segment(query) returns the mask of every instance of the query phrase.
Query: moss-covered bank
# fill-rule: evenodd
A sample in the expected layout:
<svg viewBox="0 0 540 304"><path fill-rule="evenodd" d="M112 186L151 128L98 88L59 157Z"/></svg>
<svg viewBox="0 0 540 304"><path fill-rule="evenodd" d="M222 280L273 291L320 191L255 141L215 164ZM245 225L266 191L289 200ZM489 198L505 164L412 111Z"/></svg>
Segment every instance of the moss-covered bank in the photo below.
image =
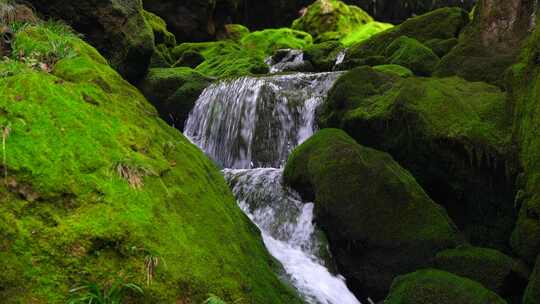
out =
<svg viewBox="0 0 540 304"><path fill-rule="evenodd" d="M297 303L295 295L279 281L273 271L275 264L266 252L255 228L236 206L234 199L218 170L200 151L180 134L160 120L155 110L136 89L123 80L97 51L61 27L50 24L36 27L31 26L18 33L14 53L22 56L21 60L4 60L0 62L0 126L3 140L0 192L0 293L3 303L64 303L71 289L87 282L110 283L118 278L144 286L144 297L130 299L130 303L171 303L202 302L210 291L227 300L243 303ZM160 260L159 266L149 271L145 261ZM151 284L145 285L149 277L153 278Z"/></svg>

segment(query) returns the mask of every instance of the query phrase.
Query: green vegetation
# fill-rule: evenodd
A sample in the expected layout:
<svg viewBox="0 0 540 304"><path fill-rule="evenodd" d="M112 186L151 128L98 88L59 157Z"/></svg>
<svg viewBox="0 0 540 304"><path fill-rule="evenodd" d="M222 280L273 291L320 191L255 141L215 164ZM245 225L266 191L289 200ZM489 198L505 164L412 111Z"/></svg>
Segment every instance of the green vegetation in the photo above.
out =
<svg viewBox="0 0 540 304"><path fill-rule="evenodd" d="M227 77L240 76L254 74L264 74L268 72L268 68L264 61L268 57L279 49L301 49L311 46L313 41L311 36L304 32L284 28L282 29L272 29L254 32L246 35L238 42L230 40L226 40L214 42L192 43L185 43L180 45L173 50L173 57L180 59L185 58L187 53L193 58L195 54L199 54L205 60L193 68L197 71L209 77ZM180 60L179 64L186 65L186 60Z"/></svg>
<svg viewBox="0 0 540 304"><path fill-rule="evenodd" d="M408 77L412 77L414 75L412 71L407 68L400 65L393 64L390 64L386 65L378 65L373 67L374 70L380 72L394 74L404 78Z"/></svg>
<svg viewBox="0 0 540 304"><path fill-rule="evenodd" d="M508 253L508 241L517 216L513 201L514 194L512 177L517 167L511 137L511 117L507 107L505 94L495 86L477 82L468 82L459 78L399 78L390 74L385 74L368 67L360 67L344 74L334 85L320 115L320 125L324 127L338 127L343 129L361 144L388 152L401 164L410 171L433 199L446 208L452 218L474 245L496 248Z"/></svg>
<svg viewBox="0 0 540 304"><path fill-rule="evenodd" d="M402 168L388 154L360 146L343 131L335 129L323 129L294 150L287 163L284 174L284 181L298 191L307 199L315 202L315 212L318 223L326 233L342 272L346 276L351 277L362 284L359 288L370 290L370 296L377 298L385 296L392 280L396 275L427 266L437 251L447 248L452 248L461 242L454 225L443 208L433 202L425 193L411 174ZM359 256L363 259L353 258Z"/></svg>
<svg viewBox="0 0 540 304"><path fill-rule="evenodd" d="M125 303L126 296L130 293L140 296L144 294L143 289L138 285L131 283L122 283L119 279L109 287L101 287L94 283L90 283L86 285L70 290L73 295L67 302L67 304L120 304Z"/></svg>
<svg viewBox="0 0 540 304"><path fill-rule="evenodd" d="M418 40L421 44L433 39L448 39L455 38L461 30L469 21L468 14L464 10L457 8L441 8L423 15L412 18L407 20L401 24L376 35L364 41L355 44L347 51L347 60L350 66L358 66L354 62L367 57L383 55L388 46L401 36L406 36Z"/></svg>
<svg viewBox="0 0 540 304"><path fill-rule="evenodd" d="M385 31L394 27L392 24L384 23L373 21L361 26L356 27L349 33L341 38L340 41L344 46L348 47L359 43L368 39L373 36L377 34Z"/></svg>
<svg viewBox="0 0 540 304"><path fill-rule="evenodd" d="M537 302L540 297L540 257L536 260L536 264L533 272L531 276L530 275L529 283L525 292L523 300L523 304L533 304L537 303Z"/></svg>
<svg viewBox="0 0 540 304"><path fill-rule="evenodd" d="M248 303L299 303L295 294L281 283L273 272L276 266L264 247L256 229L240 210L217 167L176 130L167 126L140 93L117 74L100 54L78 37L51 23L26 27L16 34L14 58L0 62L0 114L5 155L0 186L0 259L2 265L0 296L5 303L60 303L68 299L69 290L86 282L111 282L111 275L141 286L148 282L148 256L158 257L167 263L151 266L152 278L143 295L133 299L131 303L203 302L211 291L227 301L243 299ZM37 66L25 64L25 59L33 54L39 59L55 58L54 64L45 69L40 61Z"/></svg>
<svg viewBox="0 0 540 304"><path fill-rule="evenodd" d="M415 39L405 36L401 36L392 42L387 48L384 53L390 64L400 65L408 68L416 74L420 76L430 76L437 66L440 60L438 56L434 54L432 50L419 42Z"/></svg>
<svg viewBox="0 0 540 304"><path fill-rule="evenodd" d="M176 46L176 38L172 33L167 30L167 25L163 19L156 15L143 9L142 13L148 25L152 28L154 35L154 40L156 45L163 44L169 47L173 47Z"/></svg>
<svg viewBox="0 0 540 304"><path fill-rule="evenodd" d="M485 248L471 247L467 246L448 250L438 253L435 259L435 267L442 270L473 280L480 283L487 288L505 297L523 294L528 278L529 274L526 266L506 255L496 250Z"/></svg>
<svg viewBox="0 0 540 304"><path fill-rule="evenodd" d="M477 282L442 271L434 270L423 270L401 276L395 279L390 292L384 303L387 304L431 304L435 303L440 304L506 304L507 302L491 291L490 291Z"/></svg>
<svg viewBox="0 0 540 304"><path fill-rule="evenodd" d="M150 69L148 75L141 83L139 87L145 96L157 109L163 119L173 126L182 129L186 120L190 112L202 91L210 84L210 79L195 70L185 67L177 68L164 68Z"/></svg>
<svg viewBox="0 0 540 304"><path fill-rule="evenodd" d="M520 159L524 172L518 180L519 191L515 201L520 210L519 220L512 236L512 247L517 254L531 264L535 262L536 258L540 252L540 132L537 126L540 124L540 109L537 103L540 93L540 70L537 65L540 52L540 30L538 26L525 45L518 63L511 68L508 74L509 86L509 99L512 103L514 114L514 140L520 144Z"/></svg>

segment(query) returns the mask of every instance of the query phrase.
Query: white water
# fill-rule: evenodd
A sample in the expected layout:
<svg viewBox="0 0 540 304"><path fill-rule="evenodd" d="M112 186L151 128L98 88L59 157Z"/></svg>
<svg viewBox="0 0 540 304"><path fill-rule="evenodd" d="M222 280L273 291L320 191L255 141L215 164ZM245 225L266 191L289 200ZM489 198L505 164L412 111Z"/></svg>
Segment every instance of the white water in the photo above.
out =
<svg viewBox="0 0 540 304"><path fill-rule="evenodd" d="M282 167L292 149L310 137L315 130L315 112L340 73L303 74L299 73L293 75L261 77L257 78L247 77L215 84L206 89L200 97L186 124L185 134L211 157L225 168L223 173L238 201L239 206L259 228L268 251L282 264L287 278L308 304L360 304L354 295L348 290L343 277L330 271L330 254L323 235L314 224L313 203L303 202L298 194L282 185Z"/></svg>
<svg viewBox="0 0 540 304"><path fill-rule="evenodd" d="M268 58L265 63L270 67L269 73L273 74L286 71L292 71L297 70L303 66L305 62L304 59L304 53L302 50L288 49L278 51L278 54Z"/></svg>

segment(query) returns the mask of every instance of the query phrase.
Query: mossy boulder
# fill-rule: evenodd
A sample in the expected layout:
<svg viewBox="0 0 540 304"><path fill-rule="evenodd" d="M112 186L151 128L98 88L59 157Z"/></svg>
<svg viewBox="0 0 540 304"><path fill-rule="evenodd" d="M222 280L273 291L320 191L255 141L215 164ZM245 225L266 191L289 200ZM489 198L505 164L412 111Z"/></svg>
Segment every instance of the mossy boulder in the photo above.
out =
<svg viewBox="0 0 540 304"><path fill-rule="evenodd" d="M266 55L261 51L257 49L249 49L242 46L241 44L230 41L219 41L215 42L193 43L185 43L178 46L172 51L173 57L179 60L175 66L186 65L180 59L185 58L188 53L194 58L198 53L204 60L194 68L199 72L210 77L231 77L255 74L266 74L268 71L268 67L265 63Z"/></svg>
<svg viewBox="0 0 540 304"><path fill-rule="evenodd" d="M538 259L537 259L535 267L533 272L531 276L530 275L530 280L524 295L523 302L523 304L534 304L538 303L538 299L540 299L540 255Z"/></svg>
<svg viewBox="0 0 540 304"><path fill-rule="evenodd" d="M447 39L432 39L425 42L424 44L429 48L438 56L442 58L444 56L450 52L459 42L460 41L456 38L451 38Z"/></svg>
<svg viewBox="0 0 540 304"><path fill-rule="evenodd" d="M173 58L180 59L185 58L188 53L194 58L195 54L199 54L204 60L194 68L205 75L211 77L231 77L255 74L266 74L268 70L265 60L275 52L280 49L302 49L308 47L312 44L312 38L308 33L284 28L282 29L272 29L253 32L245 36L239 41L225 40L213 42L191 43L185 43L181 44L172 50ZM176 66L187 65L180 60Z"/></svg>
<svg viewBox="0 0 540 304"><path fill-rule="evenodd" d="M413 72L409 69L400 65L392 64L389 64L385 65L378 65L373 67L374 70L380 72L398 75L398 76L403 77L410 77L414 76Z"/></svg>
<svg viewBox="0 0 540 304"><path fill-rule="evenodd" d="M337 127L343 129L361 144L390 153L396 160L413 174L432 199L446 208L452 218L474 245L495 248L509 253L509 238L517 217L514 201L515 190L514 183L517 165L515 151L511 138L511 115L506 102L506 96L498 87L481 82L468 82L459 78L401 78L376 71L368 67L359 67L345 74L337 80L320 112L319 123L322 127Z"/></svg>
<svg viewBox="0 0 540 304"><path fill-rule="evenodd" d="M310 62L314 67L318 71L331 71L334 67L340 53L344 52L344 48L342 44L336 41L327 41L329 42L318 43L305 48L304 53L304 59Z"/></svg>
<svg viewBox="0 0 540 304"><path fill-rule="evenodd" d="M253 32L245 36L241 39L241 43L245 48L262 51L266 55L270 55L280 49L303 49L313 44L313 39L311 35L303 31L289 29L287 28L283 28L279 29L270 29Z"/></svg>
<svg viewBox="0 0 540 304"><path fill-rule="evenodd" d="M469 21L468 13L462 9L456 8L442 8L423 15L409 19L401 24L376 35L364 41L351 46L348 50L345 62L348 62L350 66L355 66L355 61L372 56L378 56L383 55L390 44L396 39L402 36L406 36L417 40L422 43L426 42L433 39L447 39L456 38Z"/></svg>
<svg viewBox="0 0 540 304"><path fill-rule="evenodd" d="M229 24L225 25L225 31L223 34L220 38L221 39L227 39L239 42L240 40L249 34L250 34L250 30L246 27L240 24Z"/></svg>
<svg viewBox="0 0 540 304"><path fill-rule="evenodd" d="M167 25L163 19L156 15L143 9L142 13L145 19L149 26L153 29L155 44L164 44L169 47L176 47L176 39L174 35L167 30Z"/></svg>
<svg viewBox="0 0 540 304"><path fill-rule="evenodd" d="M149 68L166 68L170 67L174 64L174 60L172 56L171 50L167 45L163 44L160 44L155 46L153 55L152 55L150 63Z"/></svg>
<svg viewBox="0 0 540 304"><path fill-rule="evenodd" d="M293 22L292 28L310 33L316 40L320 42L339 39L345 35L352 32L356 28L374 21L370 15L357 6L350 6L339 0L317 0L307 8L303 16Z"/></svg>
<svg viewBox="0 0 540 304"><path fill-rule="evenodd" d="M53 0L29 0L28 2L40 12L47 16L64 20L78 32L82 33L86 39L104 55L118 72L132 83L136 82L144 76L148 68L154 49L154 37L152 29L144 17L141 1L137 0L114 1L110 0L87 0L75 1Z"/></svg>
<svg viewBox="0 0 540 304"><path fill-rule="evenodd" d="M392 28L394 26L391 24L374 21L363 25L355 27L352 31L343 36L340 40L341 43L347 47L354 45L366 40L375 35L379 33L387 30Z"/></svg>
<svg viewBox="0 0 540 304"><path fill-rule="evenodd" d="M438 253L435 259L435 268L442 270L467 278L480 283L485 287L504 297L510 297L522 295L528 280L529 272L525 264L514 259L494 249L474 247L467 246L454 249L446 250Z"/></svg>
<svg viewBox="0 0 540 304"><path fill-rule="evenodd" d="M428 197L409 172L400 167L388 154L361 146L344 132L337 129L323 129L292 152L284 172L284 182L298 191L308 200L314 200L317 223L326 233L340 272L345 276L357 295L369 296L376 300L383 298L386 294L394 277L430 265L432 259L438 251L458 245L461 241L454 225L442 207L436 204Z"/></svg>
<svg viewBox="0 0 540 304"><path fill-rule="evenodd" d="M430 76L436 68L440 61L440 58L430 49L415 39L405 36L401 36L390 44L385 51L385 56L387 57L390 64L400 65L408 68L416 74L422 76Z"/></svg>
<svg viewBox="0 0 540 304"><path fill-rule="evenodd" d="M4 139L0 189L0 293L3 303L65 303L70 289L89 282L107 285L118 279L143 286L145 295L126 299L129 303L201 303L211 292L231 302L241 299L249 303L300 303L292 291L282 284L273 272L275 264L264 248L258 231L241 211L216 166L176 130L167 126L141 94L108 65L107 61L93 48L76 36L53 24L27 27L17 34L13 59L0 61L0 126ZM159 261L157 268L147 266L148 261ZM45 64L53 53L56 60ZM51 52L51 46L57 46L56 52ZM20 53L24 60L18 61Z"/></svg>
<svg viewBox="0 0 540 304"><path fill-rule="evenodd" d="M519 62L510 69L508 80L509 99L512 104L514 112L514 139L519 145L519 158L524 171L518 180L519 191L516 200L516 204L520 209L519 219L512 237L512 246L515 252L531 264L535 262L536 258L540 253L540 131L537 127L540 123L540 109L538 105L538 99L540 95L540 69L538 64L540 56L540 30L538 26L523 49Z"/></svg>
<svg viewBox="0 0 540 304"><path fill-rule="evenodd" d="M465 278L443 271L429 269L419 271L396 278L393 284L390 293L383 304L488 304L504 304L508 303L498 295L482 286L481 284Z"/></svg>
<svg viewBox="0 0 540 304"><path fill-rule="evenodd" d="M518 47L527 36L534 21L532 18L536 16L534 11L536 8L533 2L523 2L516 0L509 1L501 0L483 0L478 3L472 23L463 31L459 38L459 44L447 55L443 58L435 76L442 77L456 75L471 81L483 81L505 87L505 72L512 64L516 62L519 51Z"/></svg>
<svg viewBox="0 0 540 304"><path fill-rule="evenodd" d="M150 69L148 74L139 86L142 92L149 101L156 107L162 118L171 125L182 130L191 110L202 91L210 84L211 80L190 68L182 67L177 68L162 68Z"/></svg>

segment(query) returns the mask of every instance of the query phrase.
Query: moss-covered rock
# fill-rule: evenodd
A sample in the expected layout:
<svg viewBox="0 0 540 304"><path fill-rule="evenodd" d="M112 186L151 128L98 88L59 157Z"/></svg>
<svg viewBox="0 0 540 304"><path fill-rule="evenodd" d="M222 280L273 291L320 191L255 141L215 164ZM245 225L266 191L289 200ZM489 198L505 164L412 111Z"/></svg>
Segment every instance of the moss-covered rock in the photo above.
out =
<svg viewBox="0 0 540 304"><path fill-rule="evenodd" d="M392 42L387 48L384 53L387 58L389 63L403 66L408 68L416 74L422 76L430 76L439 63L440 59L433 51L415 39L405 36L401 36Z"/></svg>
<svg viewBox="0 0 540 304"><path fill-rule="evenodd" d="M538 303L538 299L540 299L540 255L539 257L536 261L536 264L533 272L530 278L529 283L525 292L523 300L523 304L534 304Z"/></svg>
<svg viewBox="0 0 540 304"><path fill-rule="evenodd" d="M336 40L351 32L356 28L374 21L370 15L357 6L347 5L343 2L338 0L317 0L307 8L303 16L293 22L292 28L310 33L316 40L321 42L329 40Z"/></svg>
<svg viewBox="0 0 540 304"><path fill-rule="evenodd" d="M219 41L217 42L195 43L185 43L180 45L173 50L173 58L185 58L187 52L197 53L201 55L205 60L194 68L208 77L229 77L256 74L264 74L268 72L268 67L264 62L266 58L265 54L257 49L249 49L244 47L240 44L229 41Z"/></svg>
<svg viewBox="0 0 540 304"><path fill-rule="evenodd" d="M348 33L340 39L340 42L347 47L354 45L366 40L375 35L379 33L389 29L393 27L393 25L388 23L384 23L373 21L361 26L355 27L352 31Z"/></svg>
<svg viewBox="0 0 540 304"><path fill-rule="evenodd" d="M520 51L518 47L529 32L530 26L535 22L530 18L536 16L533 2L523 2L516 0L509 1L503 0L483 0L478 3L472 23L465 29L459 39L459 43L442 61L435 75L442 77L456 75L471 81L483 81L505 87L504 77L506 69L515 62Z"/></svg>
<svg viewBox="0 0 540 304"><path fill-rule="evenodd" d="M88 282L111 285L117 278L144 286L144 295L129 299L129 303L169 303L202 302L210 291L231 302L241 299L249 303L299 303L295 295L281 283L273 272L274 262L265 250L257 230L241 212L217 167L176 130L167 126L140 93L111 68L99 53L76 36L53 24L30 26L17 34L14 54L22 54L24 61L4 60L0 62L0 126L3 135L0 198L0 293L3 303L64 303L72 288ZM42 62L55 54L56 61Z"/></svg>
<svg viewBox="0 0 540 304"><path fill-rule="evenodd" d="M448 250L438 253L435 259L435 267L442 270L467 278L480 283L487 288L506 298L516 296L522 295L528 280L529 272L526 266L522 263L496 250L486 248L472 247L467 246Z"/></svg>
<svg viewBox="0 0 540 304"><path fill-rule="evenodd" d="M160 44L155 46L154 52L151 58L149 68L167 68L172 66L174 62L171 52L171 50L167 45L163 44Z"/></svg>
<svg viewBox="0 0 540 304"><path fill-rule="evenodd" d="M241 44L246 48L261 51L266 55L270 55L279 49L303 49L313 44L313 39L311 35L302 31L285 28L279 29L269 29L250 33L241 39Z"/></svg>
<svg viewBox="0 0 540 304"><path fill-rule="evenodd" d="M459 78L400 78L378 72L368 67L360 67L345 74L333 85L327 101L322 107L319 120L322 127L338 127L344 129L361 144L388 152L417 178L430 197L446 208L452 218L474 245L496 248L504 252L509 252L508 241L517 216L514 201L515 153L511 139L511 115L506 103L505 95L498 87L482 83L472 83Z"/></svg>
<svg viewBox="0 0 540 304"><path fill-rule="evenodd" d="M397 75L401 77L409 77L414 76L413 72L409 69L400 65L393 64L390 64L386 65L378 65L373 67L374 70L380 72L393 74Z"/></svg>
<svg viewBox="0 0 540 304"><path fill-rule="evenodd" d="M442 271L434 270L422 270L396 278L393 284L390 293L383 304L489 304L506 304L507 302L491 291L487 289L477 282Z"/></svg>
<svg viewBox="0 0 540 304"><path fill-rule="evenodd" d="M150 69L148 74L139 86L142 92L145 96L157 109L161 117L171 125L182 130L191 110L202 91L208 86L211 80L199 73L189 68L180 67L178 68L162 68Z"/></svg>
<svg viewBox="0 0 540 304"><path fill-rule="evenodd" d="M28 2L40 12L48 16L64 20L80 33L107 58L113 67L125 78L134 83L144 76L148 68L154 49L154 37L151 26L144 19L141 0L126 0L122 1L108 0L87 0L75 1L53 0L29 0Z"/></svg>
<svg viewBox="0 0 540 304"><path fill-rule="evenodd" d="M304 59L310 62L314 67L318 71L331 71L334 67L336 63L338 57L340 53L344 51L343 45L336 41L328 41L307 47L304 51Z"/></svg>
<svg viewBox="0 0 540 304"><path fill-rule="evenodd" d="M447 39L432 39L425 42L424 44L429 48L438 56L442 58L444 56L450 52L459 42L460 41L456 38L451 38Z"/></svg>
<svg viewBox="0 0 540 304"><path fill-rule="evenodd" d="M163 19L156 15L143 9L142 13L145 19L149 26L153 29L155 44L163 44L169 47L176 47L176 39L174 35L167 30L167 25Z"/></svg>
<svg viewBox="0 0 540 304"><path fill-rule="evenodd" d="M540 30L538 26L523 49L519 63L513 66L509 74L509 99L512 103L514 111L514 140L519 143L521 164L524 168L524 172L518 182L519 191L516 200L516 205L521 208L518 221L512 237L512 246L516 253L532 265L540 252L540 131L537 127L540 123L540 109L537 104L540 97L540 69L538 64L540 56Z"/></svg>
<svg viewBox="0 0 540 304"><path fill-rule="evenodd" d="M250 34L250 30L246 27L240 24L229 24L225 25L225 31L221 37L219 38L222 39L227 39L239 42L243 38L249 34Z"/></svg>
<svg viewBox="0 0 540 304"><path fill-rule="evenodd" d="M376 35L367 40L354 45L349 48L345 61L349 61L353 62L356 60L372 56L376 56L383 55L386 49L394 40L402 36L407 36L415 39L422 43L426 42L433 39L447 39L456 38L460 31L469 21L468 13L462 9L456 8L442 8L423 15L412 18L397 26Z"/></svg>
<svg viewBox="0 0 540 304"><path fill-rule="evenodd" d="M388 154L360 146L343 131L335 129L323 129L296 149L289 158L284 173L285 182L297 190L307 199L315 202L316 221L326 233L339 268L357 294L368 295L377 300L384 297L394 277L429 265L436 252L446 248L453 247L460 243L460 239L453 224L443 208L436 204L428 197L410 174L396 163Z"/></svg>
<svg viewBox="0 0 540 304"><path fill-rule="evenodd" d="M307 33L284 28L282 29L272 29L254 32L245 36L238 42L231 40L226 40L213 42L193 43L185 43L178 46L172 51L173 57L177 59L185 58L187 53L193 57L199 54L205 60L194 68L205 75L212 77L229 77L256 74L264 74L268 72L268 67L265 62L266 59L279 49L302 49L312 45L312 37ZM187 65L179 61L175 66Z"/></svg>

